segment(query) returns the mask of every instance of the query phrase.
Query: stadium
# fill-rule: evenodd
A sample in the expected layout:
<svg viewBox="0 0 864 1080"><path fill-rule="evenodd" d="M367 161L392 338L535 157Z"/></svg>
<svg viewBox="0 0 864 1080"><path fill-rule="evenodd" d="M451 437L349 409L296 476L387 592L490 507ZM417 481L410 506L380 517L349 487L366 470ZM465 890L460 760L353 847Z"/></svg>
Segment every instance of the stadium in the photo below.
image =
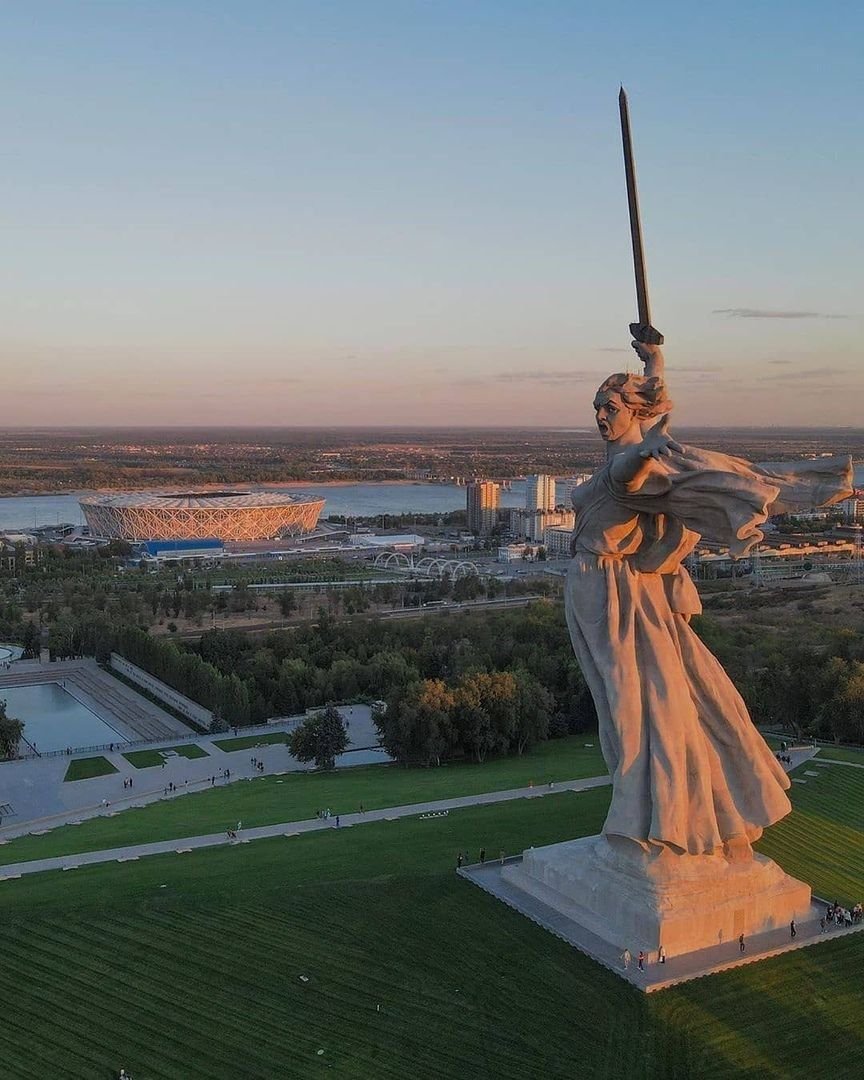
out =
<svg viewBox="0 0 864 1080"><path fill-rule="evenodd" d="M267 492L208 491L198 492L104 494L85 496L79 502L90 532L95 537L130 541L208 539L243 542L274 539L286 536L302 536L314 532L325 499Z"/></svg>

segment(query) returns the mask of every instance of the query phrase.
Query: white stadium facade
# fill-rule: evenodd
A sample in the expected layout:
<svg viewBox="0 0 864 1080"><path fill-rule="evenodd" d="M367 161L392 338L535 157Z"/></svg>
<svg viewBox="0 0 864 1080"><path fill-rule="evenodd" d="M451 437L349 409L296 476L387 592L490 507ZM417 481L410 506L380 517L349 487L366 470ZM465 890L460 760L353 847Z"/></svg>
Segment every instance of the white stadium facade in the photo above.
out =
<svg viewBox="0 0 864 1080"><path fill-rule="evenodd" d="M198 492L99 494L81 497L80 505L91 534L96 537L131 541L205 539L216 538L226 541L245 542L307 535L315 530L325 499L269 492L199 491Z"/></svg>

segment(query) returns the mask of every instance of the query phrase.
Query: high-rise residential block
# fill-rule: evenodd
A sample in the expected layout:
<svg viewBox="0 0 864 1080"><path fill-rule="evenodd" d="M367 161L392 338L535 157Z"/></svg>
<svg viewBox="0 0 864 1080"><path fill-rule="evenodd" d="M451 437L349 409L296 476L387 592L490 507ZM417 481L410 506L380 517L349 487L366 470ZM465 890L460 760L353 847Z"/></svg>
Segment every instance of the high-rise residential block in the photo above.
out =
<svg viewBox="0 0 864 1080"><path fill-rule="evenodd" d="M540 474L527 477L526 482L526 498L525 507L527 511L546 511L554 509L556 502L556 487L555 478L548 475Z"/></svg>
<svg viewBox="0 0 864 1080"><path fill-rule="evenodd" d="M500 500L500 486L492 481L476 480L467 486L466 491L467 517L467 526L470 531L479 535L487 534L493 530L497 522L497 517Z"/></svg>

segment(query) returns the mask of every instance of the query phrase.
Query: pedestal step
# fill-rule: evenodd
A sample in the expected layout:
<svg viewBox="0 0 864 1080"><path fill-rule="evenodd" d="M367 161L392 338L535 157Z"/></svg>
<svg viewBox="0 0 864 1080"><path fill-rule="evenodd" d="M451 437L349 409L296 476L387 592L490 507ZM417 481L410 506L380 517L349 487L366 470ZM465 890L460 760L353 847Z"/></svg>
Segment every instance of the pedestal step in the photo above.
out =
<svg viewBox="0 0 864 1080"><path fill-rule="evenodd" d="M662 944L669 954L688 953L768 932L810 918L811 887L787 875L778 865L761 854L742 862L732 862L721 856L686 856L665 852L658 856L633 857L622 855L600 835L525 851L521 863L504 867L501 876L512 885L581 925L617 949L628 948L634 956L641 950L654 955Z"/></svg>

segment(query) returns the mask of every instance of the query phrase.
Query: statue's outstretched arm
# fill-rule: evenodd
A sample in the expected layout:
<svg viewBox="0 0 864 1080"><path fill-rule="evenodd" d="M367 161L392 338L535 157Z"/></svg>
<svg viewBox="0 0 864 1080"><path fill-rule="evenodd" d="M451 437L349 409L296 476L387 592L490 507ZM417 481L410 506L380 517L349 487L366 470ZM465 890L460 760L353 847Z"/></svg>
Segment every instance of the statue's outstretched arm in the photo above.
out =
<svg viewBox="0 0 864 1080"><path fill-rule="evenodd" d="M661 417L645 434L641 442L628 447L612 459L610 470L613 481L632 489L638 487L645 474L651 471L651 462L670 456L674 452L681 453L684 449L668 433L668 414Z"/></svg>
<svg viewBox="0 0 864 1080"><path fill-rule="evenodd" d="M664 378L664 359L663 350L660 345L647 344L633 339L631 346L645 365L645 377L651 377Z"/></svg>

